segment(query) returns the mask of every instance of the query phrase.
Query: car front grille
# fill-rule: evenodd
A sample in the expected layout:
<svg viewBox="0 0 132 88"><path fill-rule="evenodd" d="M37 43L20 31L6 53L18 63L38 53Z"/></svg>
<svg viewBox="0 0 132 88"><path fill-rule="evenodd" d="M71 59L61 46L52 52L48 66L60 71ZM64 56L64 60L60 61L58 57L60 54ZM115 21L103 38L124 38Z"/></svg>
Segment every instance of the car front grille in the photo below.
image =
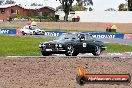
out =
<svg viewBox="0 0 132 88"><path fill-rule="evenodd" d="M55 49L55 47L56 49L55 44L45 44L45 48L48 49Z"/></svg>

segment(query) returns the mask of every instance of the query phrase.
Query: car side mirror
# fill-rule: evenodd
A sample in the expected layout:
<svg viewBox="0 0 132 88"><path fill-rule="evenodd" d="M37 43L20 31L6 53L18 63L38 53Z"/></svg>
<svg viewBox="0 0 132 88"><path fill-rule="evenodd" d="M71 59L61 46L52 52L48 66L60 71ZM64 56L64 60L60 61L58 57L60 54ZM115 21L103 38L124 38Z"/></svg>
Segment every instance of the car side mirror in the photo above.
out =
<svg viewBox="0 0 132 88"><path fill-rule="evenodd" d="M85 36L84 35L80 35L78 38L80 42L84 41L85 40Z"/></svg>

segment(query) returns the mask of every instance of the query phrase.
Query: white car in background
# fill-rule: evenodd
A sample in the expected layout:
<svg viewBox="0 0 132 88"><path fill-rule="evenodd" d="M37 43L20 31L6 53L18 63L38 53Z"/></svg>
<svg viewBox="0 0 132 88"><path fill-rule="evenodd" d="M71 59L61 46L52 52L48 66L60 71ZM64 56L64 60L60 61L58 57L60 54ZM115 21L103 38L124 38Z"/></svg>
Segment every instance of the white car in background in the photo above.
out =
<svg viewBox="0 0 132 88"><path fill-rule="evenodd" d="M37 35L44 35L45 33L45 31L40 29L35 25L36 26L32 25L26 25L28 26L24 26L24 27L20 29L20 32L24 35L28 34Z"/></svg>

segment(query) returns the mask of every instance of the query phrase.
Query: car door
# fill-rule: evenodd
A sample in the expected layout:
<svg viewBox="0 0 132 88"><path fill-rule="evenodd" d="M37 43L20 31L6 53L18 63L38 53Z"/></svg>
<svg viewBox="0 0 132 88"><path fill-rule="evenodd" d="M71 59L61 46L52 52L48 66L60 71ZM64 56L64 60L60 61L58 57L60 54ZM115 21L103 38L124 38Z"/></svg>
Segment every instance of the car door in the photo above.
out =
<svg viewBox="0 0 132 88"><path fill-rule="evenodd" d="M28 34L29 32L30 34L29 30L29 26L25 26L24 28L24 32Z"/></svg>
<svg viewBox="0 0 132 88"><path fill-rule="evenodd" d="M79 37L76 43L76 51L80 53L85 53L87 50L87 41L85 40L85 36L81 37L83 38Z"/></svg>
<svg viewBox="0 0 132 88"><path fill-rule="evenodd" d="M93 37L89 35L86 35L86 45L87 43L86 47L87 45L86 52L92 52L95 48L95 41Z"/></svg>
<svg viewBox="0 0 132 88"><path fill-rule="evenodd" d="M32 26L29 26L28 30L31 35L33 33Z"/></svg>

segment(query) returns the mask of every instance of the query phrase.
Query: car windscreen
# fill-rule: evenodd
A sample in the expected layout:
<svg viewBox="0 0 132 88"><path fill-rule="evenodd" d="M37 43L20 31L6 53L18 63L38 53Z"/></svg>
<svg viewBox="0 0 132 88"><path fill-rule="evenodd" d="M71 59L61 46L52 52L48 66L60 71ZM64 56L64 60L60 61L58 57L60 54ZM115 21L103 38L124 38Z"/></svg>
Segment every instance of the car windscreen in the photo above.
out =
<svg viewBox="0 0 132 88"><path fill-rule="evenodd" d="M38 27L36 26L30 26L30 29L33 30L38 29Z"/></svg>
<svg viewBox="0 0 132 88"><path fill-rule="evenodd" d="M94 38L90 35L86 35L86 40L94 40Z"/></svg>
<svg viewBox="0 0 132 88"><path fill-rule="evenodd" d="M69 41L67 40L72 41L72 40L75 41L78 39L76 35L72 34L64 34L66 35L62 35L55 40L60 41Z"/></svg>

